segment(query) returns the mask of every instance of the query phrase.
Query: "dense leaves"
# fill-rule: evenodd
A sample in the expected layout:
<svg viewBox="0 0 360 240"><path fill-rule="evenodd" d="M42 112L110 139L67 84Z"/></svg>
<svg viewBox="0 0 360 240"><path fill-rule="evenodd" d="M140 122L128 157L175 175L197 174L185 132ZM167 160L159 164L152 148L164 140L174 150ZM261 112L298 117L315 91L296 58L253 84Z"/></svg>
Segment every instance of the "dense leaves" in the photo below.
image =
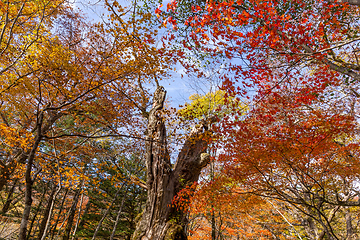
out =
<svg viewBox="0 0 360 240"><path fill-rule="evenodd" d="M217 130L224 136L224 143L218 145L222 150L217 157L218 177L205 185L213 185L214 192L224 189L224 193L242 191L282 202L293 211L293 217L287 220L294 225L292 237L318 239L337 239L356 238L355 212L353 206L358 206L358 130L358 95L359 65L358 58L359 30L359 9L354 1L347 3L332 1L294 1L201 1L191 4L185 1L172 1L164 12L158 9L167 20L180 29L187 32L189 36L170 33L175 37L183 37L179 41L187 50L180 50L179 54L198 52L199 60L185 66L190 71L198 72L202 76L198 61L206 63L206 59L216 59L215 63L223 64L224 73L220 76L223 81L223 88L230 97L236 95L250 99L249 110L244 117L241 111L227 115L222 124ZM227 65L217 59L228 59ZM202 194L206 200L208 194ZM277 233L271 237L280 237Z"/></svg>
<svg viewBox="0 0 360 240"><path fill-rule="evenodd" d="M103 23L91 24L67 2L45 1L9 1L1 4L3 29L1 37L2 50L1 95L1 163L0 186L4 199L3 213L12 215L14 207L17 213L23 212L19 233L19 239L37 238L42 239L59 235L67 239L86 226L86 222L80 220L83 211L92 211L90 194L94 191L101 191L103 204L107 205L107 198L124 199L127 206L115 205L120 217L112 216L118 226L122 222L121 217L126 211L131 213L125 235L130 236L135 227L134 219L141 208L144 198L138 199L141 194L132 184L130 175L121 177L119 170L124 171L123 163L115 163L113 172L109 172L100 159L100 153L104 154L109 137L117 138L124 137L141 139L144 127L142 116L149 104L150 92L142 85L147 85L157 77L166 76L171 63L174 59L170 59L171 52L161 47L157 48L153 45L157 30L144 27L150 20L150 15L137 13L127 15L128 9L122 7L115 1L104 2L109 12L109 18ZM127 155L134 155L144 147L143 142L132 144L121 142L112 145L124 149L115 159L127 159ZM121 181L123 188L120 196L115 197L111 189L101 190L106 183L120 189ZM14 198L18 193L17 187L26 194L18 196L20 205L15 205ZM136 198L133 209L129 210L129 201ZM144 172L142 170L131 173L138 177ZM121 234L115 226L113 237ZM86 186L90 184L99 188L92 189ZM38 190L38 185L45 185L45 188Z"/></svg>
<svg viewBox="0 0 360 240"><path fill-rule="evenodd" d="M143 238L240 239L358 239L359 215L359 113L359 4L358 0L344 1L306 0L172 1L164 5L157 1L133 2L126 6L115 0L101 0L104 15L100 21L92 23L68 1L20 0L0 2L0 189L1 213L6 219L0 227L8 232L8 236L0 232L0 236L24 239L84 238L89 239ZM200 79L218 78L219 87L204 95L194 94L180 111L164 105L166 92L159 81L170 77L173 68L178 61L185 68L185 72ZM165 26L170 31L163 35Z"/></svg>

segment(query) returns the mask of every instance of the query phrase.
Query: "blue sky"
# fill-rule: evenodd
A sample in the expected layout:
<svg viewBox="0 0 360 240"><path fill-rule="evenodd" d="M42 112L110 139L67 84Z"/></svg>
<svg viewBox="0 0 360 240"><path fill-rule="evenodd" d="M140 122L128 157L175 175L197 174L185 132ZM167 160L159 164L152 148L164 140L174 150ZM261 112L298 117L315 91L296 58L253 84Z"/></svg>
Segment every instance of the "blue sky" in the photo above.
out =
<svg viewBox="0 0 360 240"><path fill-rule="evenodd" d="M176 66L176 71L172 72L172 77L168 79L162 79L161 83L167 91L167 95L172 107L177 107L184 104L185 102L189 102L189 96L195 93L201 94L203 95L211 91L217 90L217 87L220 83L218 74L214 73L218 70L210 69L204 69L208 72L207 77L202 79L198 79L195 77L189 77L186 75L183 67L179 65ZM104 9L103 0L74 0L74 6L78 7L83 12L87 15L87 17L93 21L97 21L101 20L101 16L107 12ZM131 0L120 0L121 4L125 7L131 3ZM163 3L163 10L167 9L166 8L166 4L171 1L165 0ZM163 29L163 34L166 34L167 29ZM181 75L185 76L182 79Z"/></svg>
<svg viewBox="0 0 360 240"><path fill-rule="evenodd" d="M178 105L182 105L188 100L189 96L195 93L203 93L203 92L195 90L193 82L194 82L194 78L193 81L185 76L183 66L176 66L176 72L173 72L171 78L162 80L162 84L166 89L168 98L171 103L172 107L177 107ZM100 0L75 0L73 5L78 8L87 15L87 17L93 21L98 21L101 19L101 15L105 13L102 1ZM122 0L118 2L120 2L125 6L131 2L126 0ZM170 1L164 1L164 6ZM184 74L184 78L181 77L181 74Z"/></svg>

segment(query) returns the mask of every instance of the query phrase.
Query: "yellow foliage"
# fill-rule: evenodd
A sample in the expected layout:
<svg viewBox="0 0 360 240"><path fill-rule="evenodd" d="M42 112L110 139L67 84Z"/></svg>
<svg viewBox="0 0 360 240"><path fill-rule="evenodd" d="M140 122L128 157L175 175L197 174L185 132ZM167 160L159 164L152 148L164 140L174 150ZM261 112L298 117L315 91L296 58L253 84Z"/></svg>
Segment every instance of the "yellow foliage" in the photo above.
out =
<svg viewBox="0 0 360 240"><path fill-rule="evenodd" d="M245 112L246 108L239 100L229 96L227 96L226 92L222 90L218 90L214 92L210 92L205 95L201 95L197 94L192 95L188 98L192 101L190 104L186 103L184 108L180 109L177 114L186 119L201 119L205 118L209 116L215 115L221 118L227 113L234 110L238 111L241 110Z"/></svg>

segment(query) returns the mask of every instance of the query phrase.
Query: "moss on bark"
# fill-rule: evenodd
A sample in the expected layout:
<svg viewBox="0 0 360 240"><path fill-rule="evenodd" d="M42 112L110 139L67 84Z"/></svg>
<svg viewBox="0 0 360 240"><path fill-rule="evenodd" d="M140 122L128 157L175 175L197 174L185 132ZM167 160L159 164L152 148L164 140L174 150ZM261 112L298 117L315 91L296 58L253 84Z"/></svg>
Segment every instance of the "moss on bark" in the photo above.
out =
<svg viewBox="0 0 360 240"><path fill-rule="evenodd" d="M167 231L165 238L165 240L187 240L187 236L184 233L183 227L181 225L177 224L171 224L171 225Z"/></svg>

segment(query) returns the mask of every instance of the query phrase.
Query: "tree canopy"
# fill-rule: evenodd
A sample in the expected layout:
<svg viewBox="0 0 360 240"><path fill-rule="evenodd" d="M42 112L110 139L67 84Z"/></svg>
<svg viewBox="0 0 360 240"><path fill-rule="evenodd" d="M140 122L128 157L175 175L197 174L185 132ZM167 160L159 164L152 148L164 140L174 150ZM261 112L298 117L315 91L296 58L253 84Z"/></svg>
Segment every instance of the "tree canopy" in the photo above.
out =
<svg viewBox="0 0 360 240"><path fill-rule="evenodd" d="M103 15L92 21L71 1L59 0L0 1L0 208L0 238L9 239L167 239L359 239L359 128L360 32L360 2L356 0L333 1L329 0L245 0L171 1L164 6L161 1L133 1L127 4L114 0L97 1ZM163 80L173 79L175 68L180 65L190 80L215 79L219 84L189 97L190 102L178 107L169 102Z"/></svg>

